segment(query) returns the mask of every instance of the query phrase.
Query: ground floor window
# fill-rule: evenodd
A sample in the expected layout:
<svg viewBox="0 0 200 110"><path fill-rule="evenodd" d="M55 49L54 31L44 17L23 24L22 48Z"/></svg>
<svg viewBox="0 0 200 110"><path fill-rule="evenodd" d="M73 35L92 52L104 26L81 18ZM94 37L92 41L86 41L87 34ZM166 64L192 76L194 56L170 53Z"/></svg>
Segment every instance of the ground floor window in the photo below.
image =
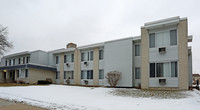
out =
<svg viewBox="0 0 200 110"><path fill-rule="evenodd" d="M19 70L17 70L17 78L19 78Z"/></svg>
<svg viewBox="0 0 200 110"><path fill-rule="evenodd" d="M135 70L135 79L140 79L140 67L136 67Z"/></svg>
<svg viewBox="0 0 200 110"><path fill-rule="evenodd" d="M25 69L25 77L28 77L28 69Z"/></svg>
<svg viewBox="0 0 200 110"><path fill-rule="evenodd" d="M82 70L81 73L81 79L93 79L93 70Z"/></svg>
<svg viewBox="0 0 200 110"><path fill-rule="evenodd" d="M154 63L150 63L150 76L151 78L156 77L178 77L178 73L177 68L178 70L177 65L177 61L173 61L175 62L164 62Z"/></svg>
<svg viewBox="0 0 200 110"><path fill-rule="evenodd" d="M60 72L58 70L56 73L56 79L59 79L60 75Z"/></svg>
<svg viewBox="0 0 200 110"><path fill-rule="evenodd" d="M74 79L74 72L72 71L64 71L64 79Z"/></svg>
<svg viewBox="0 0 200 110"><path fill-rule="evenodd" d="M104 70L100 69L99 72L99 79L104 79Z"/></svg>

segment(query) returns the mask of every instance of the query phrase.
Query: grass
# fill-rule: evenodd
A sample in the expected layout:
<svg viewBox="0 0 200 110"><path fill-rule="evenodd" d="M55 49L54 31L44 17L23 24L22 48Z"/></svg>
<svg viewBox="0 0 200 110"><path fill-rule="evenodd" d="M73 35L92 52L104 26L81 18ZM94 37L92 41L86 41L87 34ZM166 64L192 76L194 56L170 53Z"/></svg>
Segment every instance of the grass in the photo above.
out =
<svg viewBox="0 0 200 110"><path fill-rule="evenodd" d="M112 91L111 90L111 94L119 96L130 97L138 98L142 97L143 98L149 98L164 99L178 99L185 98L189 96L185 91L181 91L165 90L148 90L132 89L116 89Z"/></svg>

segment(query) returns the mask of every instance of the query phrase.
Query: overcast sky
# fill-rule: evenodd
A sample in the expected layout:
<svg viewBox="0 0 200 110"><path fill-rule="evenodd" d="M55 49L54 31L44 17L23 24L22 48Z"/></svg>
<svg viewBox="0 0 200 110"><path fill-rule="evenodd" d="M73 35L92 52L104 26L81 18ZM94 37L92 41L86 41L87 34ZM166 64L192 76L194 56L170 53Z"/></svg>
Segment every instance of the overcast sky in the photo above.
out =
<svg viewBox="0 0 200 110"><path fill-rule="evenodd" d="M193 42L188 44L192 46L193 58L193 73L200 73L200 28L199 30L200 22L200 0L0 0L0 22L3 26L7 26L9 31L9 40L13 42L14 48L10 50L10 52L5 53L5 55L24 51L43 50L47 51L61 48L65 48L67 43L71 42L75 43L79 46L95 43L102 42L110 40L140 35L140 27L144 25L144 23L161 19L177 16L184 17L188 17L188 34L193 36Z"/></svg>

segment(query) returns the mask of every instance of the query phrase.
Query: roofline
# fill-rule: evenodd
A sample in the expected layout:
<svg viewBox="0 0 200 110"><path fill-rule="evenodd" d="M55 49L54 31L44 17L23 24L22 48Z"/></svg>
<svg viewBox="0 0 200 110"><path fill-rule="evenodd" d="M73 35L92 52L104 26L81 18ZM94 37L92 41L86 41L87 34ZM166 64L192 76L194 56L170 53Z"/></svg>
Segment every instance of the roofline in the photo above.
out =
<svg viewBox="0 0 200 110"><path fill-rule="evenodd" d="M87 45L81 46L77 48L79 49L82 50L80 49L85 49L97 47L103 47L105 43L104 42L98 43Z"/></svg>
<svg viewBox="0 0 200 110"><path fill-rule="evenodd" d="M2 57L2 58L6 58L18 56L29 54L30 54L30 51L23 51L25 52L21 52L8 55Z"/></svg>
<svg viewBox="0 0 200 110"><path fill-rule="evenodd" d="M178 24L180 21L181 20L188 19L186 18L181 18L178 16L174 17L173 17L159 20L145 23L144 22L144 26L140 27L142 28L151 29L163 27L163 26L174 25Z"/></svg>

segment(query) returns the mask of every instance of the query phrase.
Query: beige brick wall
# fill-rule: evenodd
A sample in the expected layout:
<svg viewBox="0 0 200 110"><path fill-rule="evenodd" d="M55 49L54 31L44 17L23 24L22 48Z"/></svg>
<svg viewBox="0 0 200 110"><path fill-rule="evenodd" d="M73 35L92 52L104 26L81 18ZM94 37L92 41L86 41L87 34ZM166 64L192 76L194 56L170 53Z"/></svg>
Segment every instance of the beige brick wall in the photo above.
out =
<svg viewBox="0 0 200 110"><path fill-rule="evenodd" d="M29 82L30 84L37 83L38 80L46 80L46 78L51 78L54 84L55 82L55 72L47 70L37 69L30 68L29 71L29 77L23 80L29 80Z"/></svg>
<svg viewBox="0 0 200 110"><path fill-rule="evenodd" d="M93 65L94 63L93 68L93 85L99 85L99 48L94 48L94 55L93 58L94 56L93 63L94 61Z"/></svg>
<svg viewBox="0 0 200 110"><path fill-rule="evenodd" d="M141 28L141 88L144 89L148 89L149 83L149 82L148 68L150 67L148 67L149 63L148 60L149 62L149 50L148 46L149 48L148 43L149 45L148 41L148 37L149 39L148 34L148 30L144 28Z"/></svg>
<svg viewBox="0 0 200 110"><path fill-rule="evenodd" d="M188 73L188 41L187 43L188 32L187 19L184 19L183 21L182 19L178 25L178 52L179 62L179 66L178 71L179 69L179 89L186 90L188 89L188 76L189 78Z"/></svg>
<svg viewBox="0 0 200 110"><path fill-rule="evenodd" d="M81 74L80 76L81 72L80 74L81 63L80 65L81 61L81 57L80 53L81 55L80 50L76 49L74 53L74 84L79 85L80 83Z"/></svg>
<svg viewBox="0 0 200 110"><path fill-rule="evenodd" d="M60 84L64 84L64 53L61 53L60 56Z"/></svg>

